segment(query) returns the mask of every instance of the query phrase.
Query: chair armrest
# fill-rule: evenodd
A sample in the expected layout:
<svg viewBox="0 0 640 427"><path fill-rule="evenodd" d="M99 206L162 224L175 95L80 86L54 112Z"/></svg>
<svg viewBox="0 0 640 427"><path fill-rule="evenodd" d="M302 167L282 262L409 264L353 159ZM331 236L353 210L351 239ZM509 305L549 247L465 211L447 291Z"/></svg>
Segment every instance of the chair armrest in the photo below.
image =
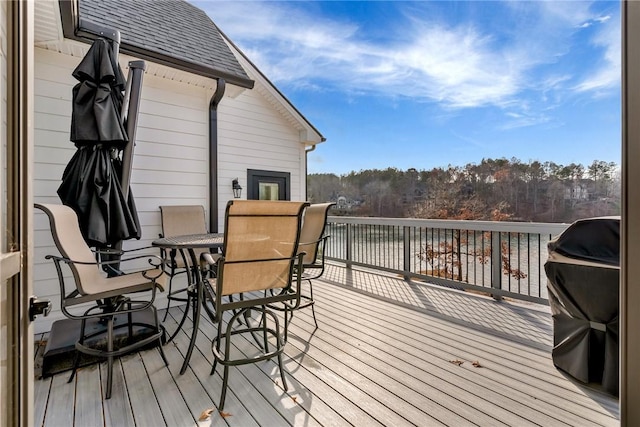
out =
<svg viewBox="0 0 640 427"><path fill-rule="evenodd" d="M145 247L136 248L125 250L121 250L110 248L100 248L92 249L92 252L97 254L114 255L121 255L138 251L142 250L146 250L151 249L156 251L157 247L151 246L147 246Z"/></svg>
<svg viewBox="0 0 640 427"><path fill-rule="evenodd" d="M49 255L45 256L45 259L51 259L64 262L69 264L92 265L98 266L115 264L145 258L149 259L149 264L155 267L158 267L162 265L163 259L157 255L149 254L145 254L121 259L106 261L100 261L90 262L73 260L68 258L54 255ZM157 264L152 261L152 260L156 260Z"/></svg>
<svg viewBox="0 0 640 427"><path fill-rule="evenodd" d="M299 242L299 246L302 245L306 245L318 243L325 241L331 236L329 235L325 235L314 241L306 242Z"/></svg>

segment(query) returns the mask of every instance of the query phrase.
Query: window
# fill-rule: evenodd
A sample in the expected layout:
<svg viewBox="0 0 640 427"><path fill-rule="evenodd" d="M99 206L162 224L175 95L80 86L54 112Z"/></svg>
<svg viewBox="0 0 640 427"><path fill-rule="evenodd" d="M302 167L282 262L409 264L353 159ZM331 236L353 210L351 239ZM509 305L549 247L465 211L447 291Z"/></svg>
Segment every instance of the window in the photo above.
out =
<svg viewBox="0 0 640 427"><path fill-rule="evenodd" d="M248 169L247 174L247 199L254 200L290 200L290 172L280 172Z"/></svg>

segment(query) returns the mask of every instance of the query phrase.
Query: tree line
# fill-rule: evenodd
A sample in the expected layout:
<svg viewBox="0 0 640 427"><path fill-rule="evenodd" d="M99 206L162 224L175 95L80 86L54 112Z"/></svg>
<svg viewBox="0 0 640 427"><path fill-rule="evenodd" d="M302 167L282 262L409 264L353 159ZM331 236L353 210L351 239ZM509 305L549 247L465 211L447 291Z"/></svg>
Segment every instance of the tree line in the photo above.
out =
<svg viewBox="0 0 640 427"><path fill-rule="evenodd" d="M589 166L574 163L563 165L552 162L533 161L525 163L516 158L484 159L478 164L472 163L462 166L439 167L428 170L417 170L413 168L404 171L395 168L363 170L342 175L328 173L308 175L308 199L314 203L332 201L338 204L336 213L353 216L400 217L446 219L533 221L538 222L569 222L585 217L620 214L620 182L619 169L616 163L594 160Z"/></svg>

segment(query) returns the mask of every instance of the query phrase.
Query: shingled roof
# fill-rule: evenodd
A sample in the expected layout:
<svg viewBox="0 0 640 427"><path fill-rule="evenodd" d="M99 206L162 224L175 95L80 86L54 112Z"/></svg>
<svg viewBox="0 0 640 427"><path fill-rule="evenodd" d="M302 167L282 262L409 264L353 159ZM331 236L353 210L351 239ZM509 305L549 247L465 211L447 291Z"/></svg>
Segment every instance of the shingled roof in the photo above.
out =
<svg viewBox="0 0 640 427"><path fill-rule="evenodd" d="M96 28L104 28L119 31L121 36L120 52L212 78L222 78L229 83L251 89L254 83L242 68L225 42L218 28L203 11L183 0L60 0L64 37L86 40L87 35L96 34Z"/></svg>

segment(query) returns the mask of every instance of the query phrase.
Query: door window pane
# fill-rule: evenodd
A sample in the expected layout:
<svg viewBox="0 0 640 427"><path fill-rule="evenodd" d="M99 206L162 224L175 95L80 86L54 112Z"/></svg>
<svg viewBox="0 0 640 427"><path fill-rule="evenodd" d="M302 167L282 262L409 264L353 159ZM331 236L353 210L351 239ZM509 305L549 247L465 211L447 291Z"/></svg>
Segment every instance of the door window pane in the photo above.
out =
<svg viewBox="0 0 640 427"><path fill-rule="evenodd" d="M259 200L279 200L279 186L277 183L259 182Z"/></svg>
<svg viewBox="0 0 640 427"><path fill-rule="evenodd" d="M291 177L289 172L259 170L247 169L247 199L252 200L290 200L290 181Z"/></svg>

